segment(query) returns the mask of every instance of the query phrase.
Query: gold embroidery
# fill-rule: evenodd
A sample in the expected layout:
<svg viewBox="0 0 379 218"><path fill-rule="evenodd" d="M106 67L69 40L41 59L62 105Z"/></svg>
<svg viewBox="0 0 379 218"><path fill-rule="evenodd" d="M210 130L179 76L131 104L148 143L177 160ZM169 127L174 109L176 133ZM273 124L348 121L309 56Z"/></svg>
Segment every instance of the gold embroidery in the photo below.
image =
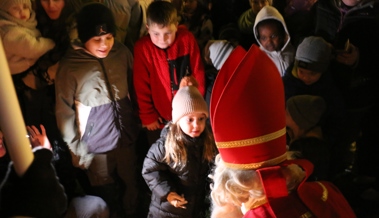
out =
<svg viewBox="0 0 379 218"><path fill-rule="evenodd" d="M285 152L284 154L280 156L273 159L268 160L257 163L243 164L238 164L228 163L224 161L224 163L227 167L237 169L256 169L267 166L273 166L278 164L286 160L287 159L287 155Z"/></svg>
<svg viewBox="0 0 379 218"><path fill-rule="evenodd" d="M223 142L216 142L217 147L220 148L228 148L241 147L254 145L259 144L266 142L271 141L284 135L285 135L286 131L286 127L275 132L271 133L261 136L253 138L242 140L233 141Z"/></svg>
<svg viewBox="0 0 379 218"><path fill-rule="evenodd" d="M312 215L309 211L305 213L298 218L310 218L314 216Z"/></svg>
<svg viewBox="0 0 379 218"><path fill-rule="evenodd" d="M325 202L326 200L327 202L328 196L328 190L327 189L322 183L318 182L317 183L322 187L323 191L322 195L321 200Z"/></svg>

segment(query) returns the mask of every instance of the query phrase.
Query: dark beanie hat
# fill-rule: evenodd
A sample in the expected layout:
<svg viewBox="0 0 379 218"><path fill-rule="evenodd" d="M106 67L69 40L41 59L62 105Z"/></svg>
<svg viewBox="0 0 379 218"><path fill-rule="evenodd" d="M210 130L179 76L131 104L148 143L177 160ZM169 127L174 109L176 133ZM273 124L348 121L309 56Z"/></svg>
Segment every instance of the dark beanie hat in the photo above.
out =
<svg viewBox="0 0 379 218"><path fill-rule="evenodd" d="M79 12L77 18L77 26L78 36L82 43L87 42L92 37L104 35L110 33L115 36L116 31L116 27L114 18L112 13L109 8L104 5L100 3L91 3L83 6Z"/></svg>
<svg viewBox="0 0 379 218"><path fill-rule="evenodd" d="M288 99L286 104L287 106L287 110L291 116L293 120L301 129L308 130L313 127L317 125L326 108L326 104L323 98L318 96L306 95L298 95L292 97Z"/></svg>

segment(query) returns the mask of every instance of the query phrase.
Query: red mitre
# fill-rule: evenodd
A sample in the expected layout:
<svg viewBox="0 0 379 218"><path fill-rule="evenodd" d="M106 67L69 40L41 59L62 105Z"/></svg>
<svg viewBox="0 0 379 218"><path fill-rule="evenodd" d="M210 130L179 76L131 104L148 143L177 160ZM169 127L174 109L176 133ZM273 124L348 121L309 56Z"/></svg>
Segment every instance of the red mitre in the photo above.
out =
<svg viewBox="0 0 379 218"><path fill-rule="evenodd" d="M233 51L219 72L213 88L210 107L210 117L216 144L222 159L227 167L238 169L257 169L263 167L276 165L286 160L285 115L285 109L284 90L281 78L275 65L269 57L254 44L242 58L243 53L239 50Z"/></svg>

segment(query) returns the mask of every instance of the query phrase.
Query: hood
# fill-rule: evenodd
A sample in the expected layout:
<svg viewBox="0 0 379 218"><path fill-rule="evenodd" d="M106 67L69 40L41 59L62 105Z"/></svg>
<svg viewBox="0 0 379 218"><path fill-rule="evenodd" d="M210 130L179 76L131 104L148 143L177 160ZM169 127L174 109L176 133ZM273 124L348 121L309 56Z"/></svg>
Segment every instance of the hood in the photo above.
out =
<svg viewBox="0 0 379 218"><path fill-rule="evenodd" d="M261 21L269 19L274 19L279 21L283 26L286 33L286 37L284 45L281 51L285 50L290 41L290 35L289 33L283 17L277 9L271 6L264 6L259 12L256 17L254 26L253 30L254 32L254 36L261 49L267 53L271 52L263 48L257 37L258 33L257 26Z"/></svg>

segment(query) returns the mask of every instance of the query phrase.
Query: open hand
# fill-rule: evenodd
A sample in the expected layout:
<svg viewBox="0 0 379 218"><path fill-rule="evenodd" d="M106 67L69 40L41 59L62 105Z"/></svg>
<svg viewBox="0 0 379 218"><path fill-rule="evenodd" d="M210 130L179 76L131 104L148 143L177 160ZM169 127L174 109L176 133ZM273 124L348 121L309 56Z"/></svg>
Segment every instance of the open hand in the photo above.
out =
<svg viewBox="0 0 379 218"><path fill-rule="evenodd" d="M51 144L50 143L47 137L46 132L46 131L43 125L41 124L40 126L42 134L34 125L30 126L27 126L27 130L29 133L30 140L32 148L39 146L41 146L47 149L52 150Z"/></svg>

